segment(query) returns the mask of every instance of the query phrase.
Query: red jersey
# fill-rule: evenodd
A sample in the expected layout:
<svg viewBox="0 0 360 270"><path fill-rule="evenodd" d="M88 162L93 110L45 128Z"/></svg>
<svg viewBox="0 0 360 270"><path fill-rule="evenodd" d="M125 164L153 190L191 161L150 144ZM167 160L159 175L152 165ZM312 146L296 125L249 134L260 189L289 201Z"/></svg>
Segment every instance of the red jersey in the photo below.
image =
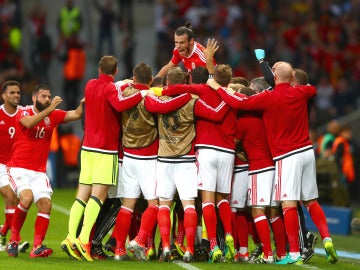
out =
<svg viewBox="0 0 360 270"><path fill-rule="evenodd" d="M9 161L6 166L23 168L39 172L46 172L46 167L53 131L57 125L63 123L66 115L66 111L56 109L32 128L27 128L20 124L20 119L25 116L31 116L36 114L33 106L26 106L18 111L16 118L16 132L15 141L12 148L10 161Z"/></svg>
<svg viewBox="0 0 360 270"><path fill-rule="evenodd" d="M197 118L196 131L197 132L195 147L198 148L208 148L235 153L235 130L236 114L230 109L221 123L215 123L204 118ZM205 103L214 108L216 108L222 101L221 97L213 90L208 86L204 84L194 84L190 85L172 85L164 88L162 95L174 95L186 92L198 95Z"/></svg>
<svg viewBox="0 0 360 270"><path fill-rule="evenodd" d="M264 124L260 115L252 112L248 112L241 115L238 119L236 123L236 139L240 140L246 153L248 158L249 169L249 174L254 173L259 173L268 170L273 170L275 169L271 154L268 145L265 130Z"/></svg>
<svg viewBox="0 0 360 270"><path fill-rule="evenodd" d="M312 144L309 137L307 106L308 99L316 95L316 87L309 85L300 85L292 87L289 83L283 83L275 86L273 91L264 91L258 94L249 97L241 94L237 95L231 94L222 88L218 89L217 93L232 107L239 110L250 110L262 112L262 117L264 122L266 134L271 154L274 160L281 158L285 155L312 148Z"/></svg>
<svg viewBox="0 0 360 270"><path fill-rule="evenodd" d="M142 99L141 93L137 93L128 97L123 97L115 87L114 80L110 75L100 74L99 79L92 79L88 81L85 87L85 113L84 136L82 148L86 150L89 150L106 153L118 154L121 127L120 120L120 112L128 109L139 103Z"/></svg>
<svg viewBox="0 0 360 270"><path fill-rule="evenodd" d="M178 65L181 61L189 73L191 70L198 66L202 66L206 67L206 58L204 54L204 46L197 42L194 42L194 46L193 50L190 55L191 56L181 56L177 48L175 47L173 51L173 55L171 61L173 64ZM215 64L215 59L214 61L214 66Z"/></svg>
<svg viewBox="0 0 360 270"><path fill-rule="evenodd" d="M145 105L147 109L151 112L155 113L166 114L179 109L181 107L192 98L190 94L183 94L168 100L162 100L155 96L147 96L145 100ZM220 102L218 106L214 108L210 106L200 99L197 99L194 105L194 116L205 119L215 122L221 122L230 108L223 102ZM195 144L195 141L193 141L191 151L187 154L192 156L195 152L194 148ZM192 124L195 124L195 118L194 121Z"/></svg>
<svg viewBox="0 0 360 270"><path fill-rule="evenodd" d="M0 107L0 140L1 144L0 157L0 162L1 164L5 164L10 160L11 154L11 149L13 144L15 140L16 128L15 130L16 122L16 115L20 107L18 107L17 111L13 114L8 114L5 109L3 104Z"/></svg>

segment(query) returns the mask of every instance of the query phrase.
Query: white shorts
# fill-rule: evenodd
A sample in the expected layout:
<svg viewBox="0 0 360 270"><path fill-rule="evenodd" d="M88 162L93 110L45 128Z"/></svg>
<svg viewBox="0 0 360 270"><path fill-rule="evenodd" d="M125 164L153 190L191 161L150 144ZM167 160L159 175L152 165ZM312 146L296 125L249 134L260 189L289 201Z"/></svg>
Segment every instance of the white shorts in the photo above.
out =
<svg viewBox="0 0 360 270"><path fill-rule="evenodd" d="M7 171L9 178L10 185L14 192L19 196L20 192L27 189L31 190L33 194L35 203L41 198L47 198L51 199L51 196L53 192L50 182L45 172L39 172L22 168L14 167L7 167L8 171Z"/></svg>
<svg viewBox="0 0 360 270"><path fill-rule="evenodd" d="M195 162L174 163L158 162L157 165L156 177L157 181L156 195L160 198L172 200L177 189L179 196L180 200L189 200L197 198L197 167Z"/></svg>
<svg viewBox="0 0 360 270"><path fill-rule="evenodd" d="M249 172L248 183L248 190L247 205L251 207L252 206L271 206L271 201L274 182L274 175L275 171L273 167L269 170L264 170L257 173L253 173Z"/></svg>
<svg viewBox="0 0 360 270"><path fill-rule="evenodd" d="M145 199L148 200L156 199L156 169L157 159L137 159L124 156L123 161L122 169L122 173L118 188L119 192L120 198L139 198L142 192Z"/></svg>
<svg viewBox="0 0 360 270"><path fill-rule="evenodd" d="M197 150L197 159L199 168L198 175L198 189L208 191L229 194L231 193L231 187L233 172L235 155L231 153L224 152L212 149L201 149L203 148Z"/></svg>
<svg viewBox="0 0 360 270"><path fill-rule="evenodd" d="M316 180L316 168L315 157L313 149L310 149L305 151L297 153L291 155L276 161L275 164L276 169L275 174L275 180L274 197L276 201L299 200L307 201L309 200L318 198L318 190Z"/></svg>
<svg viewBox="0 0 360 270"><path fill-rule="evenodd" d="M108 196L110 199L115 198L119 198L120 196L120 187L119 183L122 176L122 159L121 162L119 160L118 173L118 180L116 185L110 186L109 187L108 192Z"/></svg>
<svg viewBox="0 0 360 270"><path fill-rule="evenodd" d="M247 184L249 176L248 175L248 165L244 165L242 169L240 169L240 167L235 165L236 169L234 173L232 184L231 193L231 208L234 208L241 209L246 207L247 191Z"/></svg>
<svg viewBox="0 0 360 270"><path fill-rule="evenodd" d="M0 188L4 187L5 186L9 185L9 178L7 172L6 165L2 164L0 164Z"/></svg>

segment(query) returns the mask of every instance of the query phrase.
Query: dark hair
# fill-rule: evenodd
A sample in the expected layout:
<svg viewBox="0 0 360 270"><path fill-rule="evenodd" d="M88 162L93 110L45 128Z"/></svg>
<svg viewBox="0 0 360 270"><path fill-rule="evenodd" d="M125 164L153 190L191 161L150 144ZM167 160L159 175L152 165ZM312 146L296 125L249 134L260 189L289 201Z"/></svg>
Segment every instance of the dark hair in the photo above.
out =
<svg viewBox="0 0 360 270"><path fill-rule="evenodd" d="M266 81L264 77L256 77L252 79L250 83L251 84L253 89L259 92L270 89L271 87Z"/></svg>
<svg viewBox="0 0 360 270"><path fill-rule="evenodd" d="M102 73L109 75L114 75L116 71L117 67L118 61L114 56L107 55L102 57L99 62L99 66Z"/></svg>
<svg viewBox="0 0 360 270"><path fill-rule="evenodd" d="M150 86L153 87L162 87L163 85L163 77L157 76L155 77L154 77L152 82Z"/></svg>
<svg viewBox="0 0 360 270"><path fill-rule="evenodd" d="M35 86L33 91L32 94L32 95L36 95L40 90L49 90L50 92L50 87L44 84L39 84Z"/></svg>
<svg viewBox="0 0 360 270"><path fill-rule="evenodd" d="M142 62L135 66L135 67L133 70L133 74L136 79L138 83L147 85L151 83L152 79L152 71L150 67L144 63Z"/></svg>
<svg viewBox="0 0 360 270"><path fill-rule="evenodd" d="M251 96L257 93L256 92L256 91L249 87L243 87L242 89L241 87L240 93L241 93L247 96Z"/></svg>
<svg viewBox="0 0 360 270"><path fill-rule="evenodd" d="M234 76L236 77L232 77L230 81L230 83L239 84L241 84L245 86L249 86L249 84L248 80L244 77L238 76Z"/></svg>
<svg viewBox="0 0 360 270"><path fill-rule="evenodd" d="M4 93L7 89L8 86L18 86L20 89L20 83L18 81L12 80L7 80L9 81L5 81L2 85L2 93Z"/></svg>
<svg viewBox="0 0 360 270"><path fill-rule="evenodd" d="M192 40L190 39L195 38L194 32L193 32L191 23L190 22L186 22L185 25L180 27L176 29L175 34L175 35L180 36L185 35L183 34L187 34L188 38L188 40Z"/></svg>
<svg viewBox="0 0 360 270"><path fill-rule="evenodd" d="M201 66L197 66L191 71L191 75L192 83L197 84L205 84L207 81L209 76L209 72L208 71L205 67Z"/></svg>

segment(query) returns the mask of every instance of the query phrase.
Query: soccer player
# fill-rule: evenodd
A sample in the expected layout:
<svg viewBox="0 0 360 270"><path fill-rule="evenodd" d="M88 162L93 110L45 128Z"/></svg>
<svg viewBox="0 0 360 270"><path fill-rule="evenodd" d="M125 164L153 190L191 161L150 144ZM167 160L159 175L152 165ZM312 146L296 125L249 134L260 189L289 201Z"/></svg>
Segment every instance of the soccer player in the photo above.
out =
<svg viewBox="0 0 360 270"><path fill-rule="evenodd" d="M126 98L120 95L114 83L114 78L118 71L118 62L115 57L106 55L100 59L98 70L99 74L98 78L89 80L85 87L85 98L86 102L85 111L84 137L81 152L81 169L79 179L79 184L76 198L71 208L69 220L68 234L66 238L61 244L63 250L68 254L70 258L80 259L79 253L84 260L89 261L93 261L91 254L91 247L90 234L98 215L102 205L108 194L108 188L115 185L118 179L118 155L120 132L120 112L132 107L141 101L143 96L147 95L147 91L136 93ZM80 234L77 238L77 229L84 214L84 218Z"/></svg>
<svg viewBox="0 0 360 270"><path fill-rule="evenodd" d="M171 60L164 66L160 70L155 77L160 77L164 76L168 72L170 68L177 66L182 62L188 72L191 73L191 70L198 66L202 66L206 67L206 57L204 53L205 47L199 43L195 41L195 35L192 29L191 23L187 22L184 26L179 27L175 32L174 36L175 46ZM212 60L211 64L215 67L216 63L215 60Z"/></svg>
<svg viewBox="0 0 360 270"><path fill-rule="evenodd" d="M80 119L82 115L83 107L82 103L74 110L66 111L55 109L62 101L61 97L56 96L52 98L50 89L44 85L36 85L32 94L33 105L22 108L16 115L16 129L15 141L12 148L11 158L7 164L8 175L11 187L20 199L19 203L16 207L12 222L10 242L7 248L8 255L16 257L18 254L18 245L20 238L20 232L33 201L38 208L38 212L35 224L35 228L33 248L30 253L30 257L46 257L52 254L52 249L46 247L43 243L49 224L50 218L52 189L48 178L46 175L46 166L51 139L53 131L59 124L74 121Z"/></svg>
<svg viewBox="0 0 360 270"><path fill-rule="evenodd" d="M21 108L19 104L21 96L20 91L20 84L18 81L10 80L3 83L2 88L2 98L4 102L0 107L0 139L1 143L0 158L0 193L4 199L5 207L5 220L4 225L0 226L0 251L6 251L6 236L8 231L11 227L12 220L16 206L19 201L9 184L8 176L6 170L6 163L10 160L11 149L15 139L16 130L15 129L15 121L17 112ZM19 245L19 251L22 252L26 250L29 246L29 242L24 242Z"/></svg>
<svg viewBox="0 0 360 270"><path fill-rule="evenodd" d="M125 247L126 238L127 238L135 205L142 192L145 199L148 203L148 206L142 215L140 228L137 235L128 245L128 249L134 251L134 255L139 259L146 260L145 247L149 236L151 235L156 224L156 219L158 211L158 199L155 193L156 189L156 180L155 176L156 168L156 163L159 141L156 120L153 114L147 111L144 107L144 98L139 103L133 106L121 114L121 119L123 131L122 138L122 142L124 153L122 169L122 176L119 181L120 197L122 201L122 205L117 217L115 225L117 244L114 258L117 260L128 260ZM139 63L133 70L133 82L120 86L120 95L125 97L143 92L152 92L149 88L152 81L152 69L144 63Z"/></svg>
<svg viewBox="0 0 360 270"><path fill-rule="evenodd" d="M158 113L158 121L160 141L158 155L157 174L157 188L156 193L159 197L160 207L158 215L158 223L161 236L163 250L162 261L170 261L170 207L177 189L184 209L184 224L187 246L183 259L186 263L194 260L194 246L197 222L197 216L195 208L195 198L197 195L197 170L194 146L195 142L195 117L199 117L216 122L220 122L225 116L229 108L222 103L216 108L212 108L196 97L192 98L190 94L184 94L173 98L165 97L159 98L148 96L145 100L145 107L151 112ZM170 69L167 75L168 85L185 82L185 74L179 67ZM183 106L179 107L180 100L187 96L189 97L188 102Z"/></svg>
<svg viewBox="0 0 360 270"><path fill-rule="evenodd" d="M329 263L335 263L339 260L332 241L324 212L317 201L318 191L316 182L315 157L309 135L307 108L308 100L316 94L316 87L309 85L290 86L293 76L293 70L291 64L284 62L278 62L273 65L272 70L274 74L275 86L273 91L264 91L260 94L249 97L244 96L240 97L229 93L213 80L208 81L209 85L216 90L229 105L239 110L252 110L261 112L263 118L271 154L275 162L275 200L281 201L286 231L288 238L290 249L288 256L276 264L303 264L299 249L299 220L297 210L297 202L302 201L307 208L312 219L320 232Z"/></svg>
<svg viewBox="0 0 360 270"><path fill-rule="evenodd" d="M198 180L198 189L201 190L203 217L205 222L210 243L210 261L215 262L220 260L222 256L222 252L219 247L216 237L216 232L217 218L215 208L215 202L219 211L219 215L225 231L226 245L225 255L228 261L233 260L234 254L234 248L231 224L231 211L228 197L231 192L231 181L233 172L235 148L234 135L235 137L235 124L236 118L234 113L230 110L221 123L215 123L199 117L196 127L197 136L195 146L197 153L197 160L199 165ZM216 108L221 102L221 98L205 84L193 84L191 85L172 85L163 90L163 95L175 95L180 93L189 92L197 95L209 105ZM227 86L232 76L231 68L227 65L216 65L214 77L224 86Z"/></svg>

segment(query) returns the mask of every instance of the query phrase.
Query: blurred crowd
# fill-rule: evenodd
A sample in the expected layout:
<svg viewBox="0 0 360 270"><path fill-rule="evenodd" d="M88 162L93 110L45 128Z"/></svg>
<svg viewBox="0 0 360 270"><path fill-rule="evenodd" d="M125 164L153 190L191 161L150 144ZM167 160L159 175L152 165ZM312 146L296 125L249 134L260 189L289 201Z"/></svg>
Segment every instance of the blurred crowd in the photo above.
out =
<svg viewBox="0 0 360 270"><path fill-rule="evenodd" d="M207 38L214 37L221 43L221 48L216 56L218 63L228 63L232 68L235 76L242 76L248 79L261 75L257 61L253 53L254 48L262 48L266 50L266 57L270 64L280 60L290 62L295 67L300 68L308 72L310 76L310 82L318 87L318 92L310 120L310 124L314 127L325 124L331 119L337 118L349 113L358 108L360 69L360 1L356 0L339 1L333 0L300 0L296 1L284 0L186 0L181 1L169 0L157 0L155 4L155 24L157 43L156 67L159 68L169 61L169 57L174 47L173 40L174 29L188 21L192 23L197 41L206 45Z"/></svg>

